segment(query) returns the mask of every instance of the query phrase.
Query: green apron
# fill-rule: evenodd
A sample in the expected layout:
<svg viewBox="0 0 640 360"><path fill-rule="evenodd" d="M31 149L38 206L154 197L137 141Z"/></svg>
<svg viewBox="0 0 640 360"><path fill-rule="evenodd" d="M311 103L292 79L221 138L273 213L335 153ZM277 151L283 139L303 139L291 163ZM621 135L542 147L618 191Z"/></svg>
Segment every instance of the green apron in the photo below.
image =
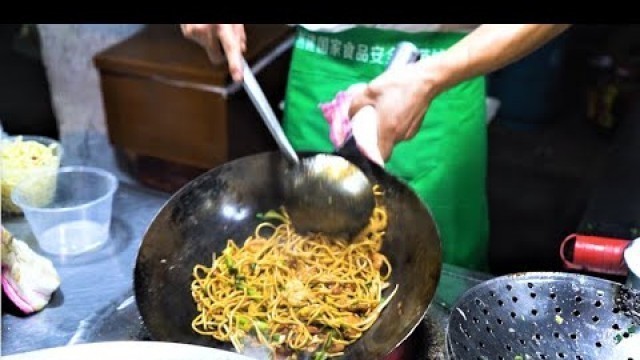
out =
<svg viewBox="0 0 640 360"><path fill-rule="evenodd" d="M396 146L391 157L385 166L387 171L407 183L419 196L433 214L442 239L444 262L478 270L488 270L488 220L485 190L486 156L485 87L484 77L478 77L460 84L438 96L431 104L420 129L415 137ZM310 32L300 27L293 51L285 101L284 128L295 149L301 151L331 152L334 148L329 138L329 127L317 104L332 100L336 93L357 82L367 82L383 72L396 44L402 40L410 41L420 48L423 57L445 50L462 38L465 34L451 33L409 33L369 28L356 28L337 33Z"/></svg>

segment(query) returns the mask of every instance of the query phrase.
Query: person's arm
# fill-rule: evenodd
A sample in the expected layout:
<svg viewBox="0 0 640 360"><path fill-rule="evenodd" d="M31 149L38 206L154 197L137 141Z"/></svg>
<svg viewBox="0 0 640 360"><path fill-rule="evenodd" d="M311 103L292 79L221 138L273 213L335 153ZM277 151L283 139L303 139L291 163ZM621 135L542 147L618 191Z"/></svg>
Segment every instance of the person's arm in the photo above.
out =
<svg viewBox="0 0 640 360"><path fill-rule="evenodd" d="M485 24L480 26L446 51L429 59L421 61L421 71L432 76L428 76L433 83L434 90L443 91L461 82L480 75L484 75L501 68L514 62L534 51L567 29L570 25L564 24Z"/></svg>
<svg viewBox="0 0 640 360"><path fill-rule="evenodd" d="M567 29L570 25L564 24L559 25L535 24L503 25L484 24L480 26L447 50L436 55L422 59L417 63L393 69L382 74L363 87L356 91L348 114L353 115L364 106L371 105L375 107L379 118L378 129L378 144L383 158L387 159L390 155L393 147L397 142L412 138L418 129L431 101L440 93L465 80L494 71L516 61L537 49Z"/></svg>

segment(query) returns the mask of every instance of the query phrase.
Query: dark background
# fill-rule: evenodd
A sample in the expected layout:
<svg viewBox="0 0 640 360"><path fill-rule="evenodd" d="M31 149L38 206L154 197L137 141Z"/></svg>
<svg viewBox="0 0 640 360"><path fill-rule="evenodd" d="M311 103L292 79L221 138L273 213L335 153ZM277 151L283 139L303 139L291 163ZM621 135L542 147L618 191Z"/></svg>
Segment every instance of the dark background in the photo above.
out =
<svg viewBox="0 0 640 360"><path fill-rule="evenodd" d="M563 270L558 254L560 242L568 235L574 232L631 239L638 235L640 226L640 174L637 169L640 162L640 104L637 94L640 53L640 25L578 25L530 56L488 77L488 93L502 101L499 113L489 126L488 194L490 203L491 233L491 269L495 274L534 270ZM18 24L0 25L0 118L5 131L11 134L36 134L57 137L58 132L51 104L45 70L40 58L38 36L35 28Z"/></svg>
<svg viewBox="0 0 640 360"><path fill-rule="evenodd" d="M53 137L58 137L58 130L52 108L45 70L40 57L39 40L35 26L24 26L20 24L0 24L0 118L5 132L12 134L36 134Z"/></svg>

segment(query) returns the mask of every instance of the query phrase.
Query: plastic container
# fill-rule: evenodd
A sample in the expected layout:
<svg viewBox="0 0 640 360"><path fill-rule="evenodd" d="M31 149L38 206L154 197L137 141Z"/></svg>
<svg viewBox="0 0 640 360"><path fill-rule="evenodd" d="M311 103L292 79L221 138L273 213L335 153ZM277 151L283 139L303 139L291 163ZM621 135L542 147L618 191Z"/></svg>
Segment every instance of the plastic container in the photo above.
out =
<svg viewBox="0 0 640 360"><path fill-rule="evenodd" d="M99 248L108 240L111 220L113 197L118 185L116 177L110 173L99 168L79 167L64 167L55 172L44 172L33 178L20 183L13 192L12 199L22 209L34 235L38 241L40 248L47 253L59 255L76 255ZM54 176L58 178L52 200L47 204L42 206L32 195L32 188L37 182Z"/></svg>
<svg viewBox="0 0 640 360"><path fill-rule="evenodd" d="M53 158L38 165L33 165L39 161L14 164L9 161L2 161L2 165L0 173L0 178L2 198L2 213L6 215L18 215L23 214L21 210L11 199L12 192L19 183L26 179L33 178L35 174L45 171L54 172L58 170L64 152L60 143L53 139L41 136L22 135L18 136L11 136L2 138L0 142L0 151L3 155L7 150L9 145L21 138L23 142L34 141L48 147L52 147ZM41 183L31 188L32 193L30 196L35 199L39 197L41 206L49 201L55 187L55 177L49 177L45 179L40 179Z"/></svg>

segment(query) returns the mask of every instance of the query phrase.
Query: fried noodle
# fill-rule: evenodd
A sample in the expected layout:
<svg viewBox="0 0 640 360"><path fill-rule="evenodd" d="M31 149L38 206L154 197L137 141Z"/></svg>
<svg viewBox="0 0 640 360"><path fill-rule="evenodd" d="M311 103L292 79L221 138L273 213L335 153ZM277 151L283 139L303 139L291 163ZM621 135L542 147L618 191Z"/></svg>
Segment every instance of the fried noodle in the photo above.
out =
<svg viewBox="0 0 640 360"><path fill-rule="evenodd" d="M376 205L367 227L351 241L329 237L322 234L301 235L296 233L285 210L268 212L269 218L280 220L280 224L260 223L241 248L232 240L228 240L226 247L218 257L214 253L211 267L199 264L194 267L191 291L199 313L192 323L193 331L222 341L231 342L239 353L243 351L246 336L251 334L262 344L275 353L290 354L297 352L321 353L328 357L342 355L345 347L354 342L375 322L384 307L395 293L397 286L385 300L383 290L387 288L392 269L388 259L380 251L387 226L387 212L381 200L383 194L379 186L375 186Z"/></svg>

